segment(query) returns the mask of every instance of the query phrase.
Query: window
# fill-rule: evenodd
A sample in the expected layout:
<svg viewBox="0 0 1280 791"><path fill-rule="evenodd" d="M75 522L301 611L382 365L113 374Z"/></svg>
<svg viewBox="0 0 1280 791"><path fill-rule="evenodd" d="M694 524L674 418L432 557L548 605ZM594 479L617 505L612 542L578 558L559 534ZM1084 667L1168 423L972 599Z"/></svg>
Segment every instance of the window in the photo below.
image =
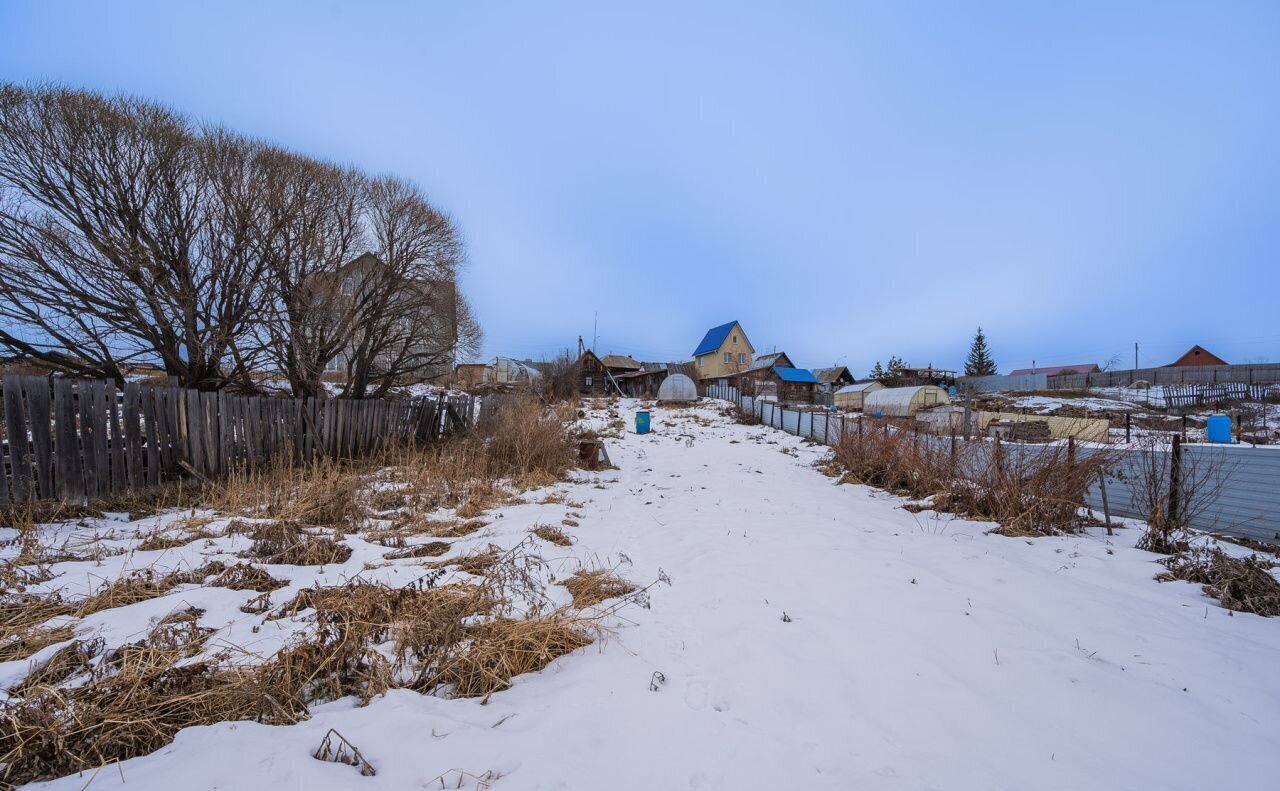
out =
<svg viewBox="0 0 1280 791"><path fill-rule="evenodd" d="M730 352L724 352L724 363L727 364L731 363L732 359L732 356Z"/></svg>
<svg viewBox="0 0 1280 791"><path fill-rule="evenodd" d="M584 381L584 385L587 387L591 387L593 383L593 379L591 375L586 375Z"/></svg>
<svg viewBox="0 0 1280 791"><path fill-rule="evenodd" d="M342 285L342 294L349 296L354 294L354 277L348 276L344 278Z"/></svg>
<svg viewBox="0 0 1280 791"><path fill-rule="evenodd" d="M745 364L745 353L738 353L738 364L741 365Z"/></svg>
<svg viewBox="0 0 1280 791"><path fill-rule="evenodd" d="M735 346L738 342L738 337L736 334L732 336L732 341Z"/></svg>

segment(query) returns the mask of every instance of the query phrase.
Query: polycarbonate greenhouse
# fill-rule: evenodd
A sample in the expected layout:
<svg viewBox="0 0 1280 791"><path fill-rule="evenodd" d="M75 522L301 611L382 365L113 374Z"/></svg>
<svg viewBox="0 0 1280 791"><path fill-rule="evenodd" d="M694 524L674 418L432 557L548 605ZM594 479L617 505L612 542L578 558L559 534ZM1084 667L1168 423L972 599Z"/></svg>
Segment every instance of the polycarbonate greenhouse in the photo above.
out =
<svg viewBox="0 0 1280 791"><path fill-rule="evenodd" d="M682 374L673 374L663 380L658 391L658 402L696 402L698 398L696 386L691 378Z"/></svg>
<svg viewBox="0 0 1280 791"><path fill-rule="evenodd" d="M885 417L910 417L920 410L939 405L948 404L950 400L947 391L934 385L923 385L914 387L888 388L866 393L863 400L863 413Z"/></svg>

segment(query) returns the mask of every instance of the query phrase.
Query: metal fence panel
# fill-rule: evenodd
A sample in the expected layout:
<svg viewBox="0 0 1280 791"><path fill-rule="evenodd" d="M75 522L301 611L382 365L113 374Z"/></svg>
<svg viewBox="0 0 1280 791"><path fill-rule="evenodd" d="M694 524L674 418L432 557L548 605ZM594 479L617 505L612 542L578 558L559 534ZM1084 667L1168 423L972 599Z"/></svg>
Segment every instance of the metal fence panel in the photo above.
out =
<svg viewBox="0 0 1280 791"><path fill-rule="evenodd" d="M1048 378L1046 374L999 375L978 377L962 377L957 382L959 388L981 393L990 392L1024 391L1043 390L1048 389Z"/></svg>
<svg viewBox="0 0 1280 791"><path fill-rule="evenodd" d="M1190 528L1273 543L1280 540L1280 447L1227 446L1190 444L1182 446L1182 486L1184 493L1199 486L1202 502L1189 510ZM1141 520L1147 519L1142 468L1168 469L1170 450L1120 450L1120 460L1107 477L1107 505L1112 515ZM784 410L772 402L761 402L748 398L743 400L744 409L754 410L765 424L799 436L806 436L835 445L842 431L856 433L857 421L830 414ZM1060 446L1006 443L1000 449L1010 459L1023 460L1030 454L1060 451ZM952 438L921 434L917 441L930 446L936 452L949 452ZM1085 494L1085 505L1095 510L1103 510L1101 487L1095 483ZM1082 443L1076 450L1082 457L1098 451ZM980 456L961 454L970 463L983 463ZM986 442L985 438L968 441ZM1145 459L1138 454L1152 454Z"/></svg>

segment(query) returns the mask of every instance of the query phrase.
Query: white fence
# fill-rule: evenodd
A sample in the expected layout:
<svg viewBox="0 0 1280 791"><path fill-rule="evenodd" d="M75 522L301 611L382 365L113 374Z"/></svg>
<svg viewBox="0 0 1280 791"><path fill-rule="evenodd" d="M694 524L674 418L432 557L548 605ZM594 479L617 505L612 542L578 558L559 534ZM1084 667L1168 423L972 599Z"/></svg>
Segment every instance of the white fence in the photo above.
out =
<svg viewBox="0 0 1280 791"><path fill-rule="evenodd" d="M1184 444L1181 448L1179 491L1195 501L1179 504L1190 528L1271 543L1280 542L1280 447L1258 447L1243 445ZM834 447L842 435L859 432L861 417L835 412L786 409L773 402L742 396L733 387L708 386L706 396L730 401L755 414L763 424ZM1170 450L1108 449L1119 456L1106 480L1107 505L1112 516L1146 520L1143 490L1145 483L1141 470L1170 470ZM1005 455L1038 454L1051 445L1005 443L1001 448ZM966 439L921 434L920 441L937 444L940 448L951 443L990 442L985 438ZM1096 483L1086 494L1086 505L1100 512L1104 505L1101 487ZM1076 450L1083 456L1095 451L1083 443Z"/></svg>

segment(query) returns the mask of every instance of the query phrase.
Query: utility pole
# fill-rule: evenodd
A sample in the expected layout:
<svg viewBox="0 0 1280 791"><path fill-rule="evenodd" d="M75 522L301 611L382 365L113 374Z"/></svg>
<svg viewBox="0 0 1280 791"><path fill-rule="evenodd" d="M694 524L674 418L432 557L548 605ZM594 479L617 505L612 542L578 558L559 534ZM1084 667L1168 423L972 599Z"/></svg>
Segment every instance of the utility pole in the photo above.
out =
<svg viewBox="0 0 1280 791"><path fill-rule="evenodd" d="M594 352L598 337L598 311L594 313L593 322L593 338L592 351Z"/></svg>
<svg viewBox="0 0 1280 791"><path fill-rule="evenodd" d="M583 356L582 355L584 350L583 339L581 335L579 335L578 342L579 357Z"/></svg>
<svg viewBox="0 0 1280 791"><path fill-rule="evenodd" d="M1134 342L1134 368L1137 369L1139 368L1139 346L1138 342Z"/></svg>

